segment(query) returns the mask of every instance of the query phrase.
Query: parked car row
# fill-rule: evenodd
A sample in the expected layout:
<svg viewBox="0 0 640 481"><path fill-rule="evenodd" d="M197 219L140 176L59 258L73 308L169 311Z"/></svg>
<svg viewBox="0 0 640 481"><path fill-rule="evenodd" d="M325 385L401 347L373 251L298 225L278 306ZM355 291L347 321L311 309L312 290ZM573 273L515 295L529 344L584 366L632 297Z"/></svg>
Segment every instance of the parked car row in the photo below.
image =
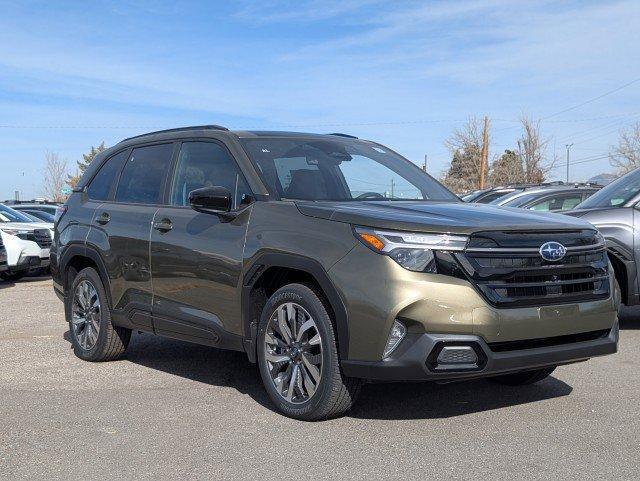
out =
<svg viewBox="0 0 640 481"><path fill-rule="evenodd" d="M602 186L586 183L566 184L562 182L553 182L540 184L513 184L475 191L461 197L466 202L480 203L522 208L531 210L553 212L568 210L572 209L584 200L599 190Z"/></svg>
<svg viewBox="0 0 640 481"><path fill-rule="evenodd" d="M50 249L53 237L53 220L48 217L49 213L38 210L33 211L47 216L39 216L28 213L28 209L17 210L0 203L0 279L14 281L35 270L48 269L50 260Z"/></svg>

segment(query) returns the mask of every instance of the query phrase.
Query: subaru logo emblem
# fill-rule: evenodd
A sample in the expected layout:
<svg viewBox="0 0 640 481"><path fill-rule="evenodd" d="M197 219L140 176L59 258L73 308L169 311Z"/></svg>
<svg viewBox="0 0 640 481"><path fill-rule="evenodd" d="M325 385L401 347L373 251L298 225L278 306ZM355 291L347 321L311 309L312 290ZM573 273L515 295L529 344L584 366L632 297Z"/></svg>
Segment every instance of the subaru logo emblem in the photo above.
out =
<svg viewBox="0 0 640 481"><path fill-rule="evenodd" d="M557 242L552 241L544 243L540 248L539 252L541 256L544 260L551 261L556 261L560 260L565 256L566 252L566 248L561 244Z"/></svg>

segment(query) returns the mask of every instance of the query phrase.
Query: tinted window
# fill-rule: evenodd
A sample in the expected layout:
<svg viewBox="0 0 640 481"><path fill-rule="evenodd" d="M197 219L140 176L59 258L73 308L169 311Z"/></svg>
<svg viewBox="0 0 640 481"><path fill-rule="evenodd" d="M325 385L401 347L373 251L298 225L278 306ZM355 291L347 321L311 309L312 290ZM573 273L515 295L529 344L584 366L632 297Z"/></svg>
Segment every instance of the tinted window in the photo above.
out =
<svg viewBox="0 0 640 481"><path fill-rule="evenodd" d="M87 188L87 194L90 199L97 200L108 200L113 183L117 176L126 158L127 151L123 151L111 157L104 163Z"/></svg>
<svg viewBox="0 0 640 481"><path fill-rule="evenodd" d="M137 148L133 150L123 169L118 185L115 200L119 202L131 203L156 204L161 203L165 175L170 166L173 144L162 144Z"/></svg>
<svg viewBox="0 0 640 481"><path fill-rule="evenodd" d="M55 219L53 215L52 215L47 212L36 210L27 210L23 211L39 220L40 220L53 223Z"/></svg>
<svg viewBox="0 0 640 481"><path fill-rule="evenodd" d="M312 138L252 138L240 139L245 150L257 166L272 191L283 198L313 200L439 200L460 201L456 196L412 163L382 146L355 139L337 139L317 136Z"/></svg>
<svg viewBox="0 0 640 481"><path fill-rule="evenodd" d="M212 142L182 142L172 189L172 204L180 206L188 205L188 193L198 188L218 186L225 187L233 194L234 208L240 203L244 194L250 194L250 191L234 160L223 146Z"/></svg>
<svg viewBox="0 0 640 481"><path fill-rule="evenodd" d="M582 199L582 193L576 193L570 194L564 194L546 198L533 204L529 208L530 210L543 211L549 211L568 210L574 208Z"/></svg>
<svg viewBox="0 0 640 481"><path fill-rule="evenodd" d="M480 203L488 204L489 203L496 203L493 201L495 201L505 196L510 194L512 191L500 191L496 192L490 193L486 195L475 201L475 202Z"/></svg>

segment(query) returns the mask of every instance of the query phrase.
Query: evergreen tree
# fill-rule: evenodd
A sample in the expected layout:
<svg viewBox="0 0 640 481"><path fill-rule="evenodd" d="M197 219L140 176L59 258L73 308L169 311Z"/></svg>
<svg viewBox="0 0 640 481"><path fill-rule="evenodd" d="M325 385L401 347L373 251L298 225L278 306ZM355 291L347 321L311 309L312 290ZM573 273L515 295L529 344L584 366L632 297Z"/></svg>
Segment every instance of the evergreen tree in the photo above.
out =
<svg viewBox="0 0 640 481"><path fill-rule="evenodd" d="M525 176L522 159L517 152L510 150L506 150L491 166L490 179L492 185L500 185L514 183L524 182Z"/></svg>
<svg viewBox="0 0 640 481"><path fill-rule="evenodd" d="M75 175L68 175L68 178L66 182L71 188L75 188L81 177L84 173L97 154L107 149L103 140L97 147L92 146L89 152L82 155L82 160L77 161L77 170Z"/></svg>

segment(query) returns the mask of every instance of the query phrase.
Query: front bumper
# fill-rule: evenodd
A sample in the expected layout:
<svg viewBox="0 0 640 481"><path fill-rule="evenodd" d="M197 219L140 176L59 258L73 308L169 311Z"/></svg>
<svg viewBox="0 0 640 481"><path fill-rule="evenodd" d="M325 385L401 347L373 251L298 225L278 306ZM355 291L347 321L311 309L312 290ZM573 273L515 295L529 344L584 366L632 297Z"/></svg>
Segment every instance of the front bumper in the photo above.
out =
<svg viewBox="0 0 640 481"><path fill-rule="evenodd" d="M420 333L408 334L390 358L380 361L354 361L344 360L341 364L346 376L373 380L390 381L445 381L487 377L513 372L531 370L583 361L593 357L616 353L619 336L619 329L617 320L612 328L596 339L581 340L580 335L576 335L577 342L554 343L554 338L531 340L530 345L545 346L518 349L498 348L485 342L482 337L474 335L438 334ZM429 362L434 351L444 344L473 345L481 360L476 368L459 370L434 368ZM563 338L557 338L559 342L571 340Z"/></svg>
<svg viewBox="0 0 640 481"><path fill-rule="evenodd" d="M12 272L17 272L27 270L35 269L48 266L48 258L45 264L39 256L21 255L15 265L8 266L8 270Z"/></svg>

